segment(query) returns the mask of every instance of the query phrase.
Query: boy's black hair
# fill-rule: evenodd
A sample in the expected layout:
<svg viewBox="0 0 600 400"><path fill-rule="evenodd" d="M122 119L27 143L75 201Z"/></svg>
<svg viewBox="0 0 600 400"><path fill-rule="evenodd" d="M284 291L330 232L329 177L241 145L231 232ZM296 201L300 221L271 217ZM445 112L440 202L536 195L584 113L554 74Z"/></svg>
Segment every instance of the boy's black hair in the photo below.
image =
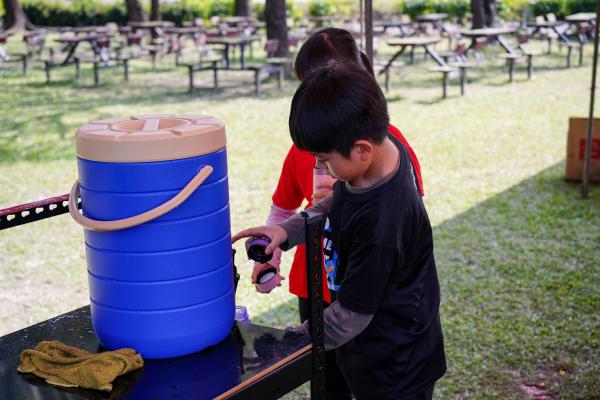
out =
<svg viewBox="0 0 600 400"><path fill-rule="evenodd" d="M348 62L353 62L367 70L370 74L374 76L373 66L367 56L359 49L353 36L349 31L343 29L329 27L331 28L325 28L314 33L307 39L298 52L294 65L295 73L299 80L302 80L313 71L333 60Z"/></svg>
<svg viewBox="0 0 600 400"><path fill-rule="evenodd" d="M315 153L336 151L348 158L356 140L368 140L380 145L386 137L389 121L386 100L374 77L354 63L345 63L333 61L325 66L317 69L302 81L292 100L289 121L290 134L294 144L302 150Z"/></svg>

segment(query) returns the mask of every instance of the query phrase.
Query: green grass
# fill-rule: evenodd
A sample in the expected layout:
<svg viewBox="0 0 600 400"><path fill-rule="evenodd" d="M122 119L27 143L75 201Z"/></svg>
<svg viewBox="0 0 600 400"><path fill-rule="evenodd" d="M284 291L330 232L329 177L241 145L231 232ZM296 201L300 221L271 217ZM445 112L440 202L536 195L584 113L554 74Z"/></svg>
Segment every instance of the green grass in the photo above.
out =
<svg viewBox="0 0 600 400"><path fill-rule="evenodd" d="M387 94L391 121L402 130L419 156L423 171L427 207L432 221L443 300L441 311L449 369L435 390L438 399L527 399L521 385L542 384L556 399L600 399L600 188L593 185L589 199L581 200L579 185L563 181L568 116L586 116L588 108L591 55L588 48L584 68L565 69L564 53L536 59L535 79L527 82L524 70L518 69L515 84L506 84L507 74L501 62L490 55L482 67L471 71L466 97L460 97L455 81L450 88L450 98L441 102L439 77L420 63L393 74L393 90ZM77 175L73 135L78 126L95 119L149 113L204 113L222 118L227 128L233 232L264 222L284 155L291 144L287 130L288 110L295 83L290 80L280 94L272 81L262 95L253 95L250 74L224 76L226 88L215 91L204 89L187 95L186 70L173 68L168 59L154 72L146 61L134 62L129 83L124 84L118 70L101 71L102 86L93 89L91 70L86 66L81 81L73 81L73 68L55 71L56 82L45 86L43 72L38 68L25 78L17 71L0 71L0 208L67 192ZM0 336L87 303L88 299L82 231L67 215L0 232ZM256 294L249 280L251 264L242 257L241 246L236 244L242 281L237 301L248 306L253 322L281 327L297 323L296 299L281 288L268 295ZM210 86L210 74L205 74L198 85ZM289 398L306 398L306 387ZM290 254L283 259L287 269Z"/></svg>

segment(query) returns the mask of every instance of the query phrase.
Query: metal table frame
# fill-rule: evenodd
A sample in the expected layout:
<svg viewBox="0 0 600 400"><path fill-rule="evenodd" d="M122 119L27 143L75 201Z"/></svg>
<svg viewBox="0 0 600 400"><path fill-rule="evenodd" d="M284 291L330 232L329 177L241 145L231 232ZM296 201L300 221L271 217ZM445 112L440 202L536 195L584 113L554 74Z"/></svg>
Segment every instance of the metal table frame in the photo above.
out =
<svg viewBox="0 0 600 400"><path fill-rule="evenodd" d="M469 49L473 48L475 44L475 40L478 38L483 37L495 39L505 51L506 53L513 54L516 52L510 45L503 37L502 35L510 35L516 33L516 29L500 28L482 28L480 29L469 29L461 30L461 36L471 39L471 43Z"/></svg>
<svg viewBox="0 0 600 400"><path fill-rule="evenodd" d="M325 390L325 358L323 316L322 269L322 234L324 226L324 221L322 215L312 215L302 212L305 221L307 272L309 311L309 331L311 335L311 344L290 355L268 369L248 380L239 384L217 397L215 399L242 400L253 400L257 399L266 400L279 398L309 380L311 384L311 399L318 400L324 398ZM0 230L2 230L67 213L69 212L68 204L69 194L63 195L3 209L0 209ZM81 208L80 198L77 207Z"/></svg>
<svg viewBox="0 0 600 400"><path fill-rule="evenodd" d="M555 33L560 41L568 45L571 41L563 31L558 30L558 26L569 24L565 21L556 21L554 22L528 22L527 25L528 28L532 28L531 35L534 35L543 29L548 29Z"/></svg>
<svg viewBox="0 0 600 400"><path fill-rule="evenodd" d="M407 47L411 47L411 63L414 62L414 48L419 47L423 47L426 53L440 66L447 66L447 64L431 46L436 43L440 42L442 38L412 37L393 39L388 40L388 45L393 46L400 46L400 49L394 54L383 68L379 71L378 75L382 75L386 74L393 64L404 52Z"/></svg>
<svg viewBox="0 0 600 400"><path fill-rule="evenodd" d="M58 38L54 40L60 43L64 46L65 53L67 53L65 57L58 65L64 66L68 65L74 62L73 60L77 47L83 42L88 42L95 56L101 57L101 52L100 48L97 43L98 40L107 37L107 35L90 34L83 36L78 36L63 38Z"/></svg>
<svg viewBox="0 0 600 400"><path fill-rule="evenodd" d="M230 48L235 48L237 45L240 49L240 69L246 69L246 47L252 48L252 43L260 40L260 36L254 35L252 36L238 36L232 37L222 36L207 37L207 44L213 44L224 45L224 69L228 70L233 69L230 64Z"/></svg>

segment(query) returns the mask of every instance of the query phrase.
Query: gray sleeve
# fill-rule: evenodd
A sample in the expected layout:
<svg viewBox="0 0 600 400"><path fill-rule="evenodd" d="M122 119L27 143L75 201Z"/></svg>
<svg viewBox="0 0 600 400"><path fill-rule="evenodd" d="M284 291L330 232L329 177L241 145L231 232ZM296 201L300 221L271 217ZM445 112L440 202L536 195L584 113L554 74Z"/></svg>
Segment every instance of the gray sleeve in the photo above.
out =
<svg viewBox="0 0 600 400"><path fill-rule="evenodd" d="M340 347L362 332L370 323L374 314L363 314L352 311L344 307L336 300L329 307L325 309L323 314L324 320L325 344L325 350L328 351ZM308 335L308 319L300 327L292 329L293 331L303 333Z"/></svg>
<svg viewBox="0 0 600 400"><path fill-rule="evenodd" d="M304 224L304 219L300 213L299 213L286 220L278 224L277 225L284 229L288 236L288 240L279 247L283 250L287 250L300 244L304 243L305 239ZM333 199L333 194L324 198L318 203L314 205L305 211L312 214L328 215Z"/></svg>

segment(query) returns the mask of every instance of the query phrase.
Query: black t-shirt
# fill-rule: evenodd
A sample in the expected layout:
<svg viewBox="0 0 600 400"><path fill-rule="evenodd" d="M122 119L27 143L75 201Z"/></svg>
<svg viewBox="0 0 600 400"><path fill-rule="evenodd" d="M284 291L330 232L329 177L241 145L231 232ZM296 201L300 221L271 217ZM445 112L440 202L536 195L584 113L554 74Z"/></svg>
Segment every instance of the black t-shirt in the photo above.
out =
<svg viewBox="0 0 600 400"><path fill-rule="evenodd" d="M388 181L367 191L357 192L349 190L344 182L337 182L334 187L333 203L328 217L332 251L331 260L335 259L335 265L329 265L328 276L330 287L338 290L337 297L342 306L359 313L374 314L372 321L363 332L338 349L338 361L357 399L408 399L428 388L446 372L446 365L439 314L440 292L433 250L432 229L421 197L417 190L408 153L399 141L390 135L400 152L400 166Z"/></svg>

